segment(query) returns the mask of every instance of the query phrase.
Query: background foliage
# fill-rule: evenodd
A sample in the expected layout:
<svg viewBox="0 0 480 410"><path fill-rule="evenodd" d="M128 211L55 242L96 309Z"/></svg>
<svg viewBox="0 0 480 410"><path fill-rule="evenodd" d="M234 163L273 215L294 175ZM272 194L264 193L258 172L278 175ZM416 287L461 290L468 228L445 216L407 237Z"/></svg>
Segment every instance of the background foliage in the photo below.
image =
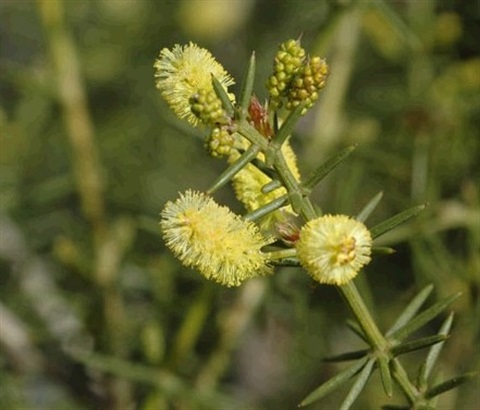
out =
<svg viewBox="0 0 480 410"><path fill-rule="evenodd" d="M304 272L289 267L279 271L260 288L226 289L204 282L197 274L181 267L164 248L158 228L158 214L164 203L189 187L205 191L225 164L206 155L200 134L174 118L154 88L153 63L161 48L192 41L209 49L240 83L252 49L256 52L258 66L256 91L261 100L278 43L302 35L302 45L313 54L325 55L332 71L320 101L303 120L294 142L304 176L337 149L353 143L360 145L352 157L324 181L313 197L325 212L355 214L377 192L384 191L383 201L372 218L371 225L414 204L429 202L428 212L381 240L398 251L396 255L376 257L358 283L381 324L388 325L414 293L428 283L435 284L435 299L462 290L463 296L453 307L456 313L452 337L446 344L437 373L448 376L478 369L480 237L479 165L480 61L478 41L480 13L478 2L430 1L336 1L200 0L168 1L101 0L86 2L26 1L1 0L0 214L1 218L0 267L0 331L2 384L0 390L0 409L104 409L294 408L305 395L334 373L334 365L322 363L322 357L361 346L343 323L349 315L334 287L315 285ZM477 380L440 397L438 409L474 409L480 406ZM354 408L379 408L381 404L403 402L399 393L387 401L377 380L359 399ZM230 190L223 189L215 199L242 213ZM335 409L342 391L310 407ZM414 366L419 356L411 353L404 361Z"/></svg>

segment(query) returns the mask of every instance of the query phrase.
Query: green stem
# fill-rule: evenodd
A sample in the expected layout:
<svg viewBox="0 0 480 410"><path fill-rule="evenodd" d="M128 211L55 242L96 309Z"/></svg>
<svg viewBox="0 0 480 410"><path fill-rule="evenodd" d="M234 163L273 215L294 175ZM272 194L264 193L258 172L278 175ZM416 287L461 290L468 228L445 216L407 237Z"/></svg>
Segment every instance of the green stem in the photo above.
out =
<svg viewBox="0 0 480 410"><path fill-rule="evenodd" d="M352 281L347 284L339 288L345 299L372 345L374 347L380 350L384 350L387 346L386 340L376 325L367 308L362 298ZM281 151L279 149L275 157L274 166L286 188L289 193L291 200L295 199L297 201L296 205L292 202L293 209L299 208L304 217L307 221L316 218L317 216L312 204L307 196L303 194L302 189L289 168Z"/></svg>
<svg viewBox="0 0 480 410"><path fill-rule="evenodd" d="M344 285L339 287L339 291L341 292L365 334L372 346L379 350L384 350L387 346L387 342L375 323L366 306L353 281L351 281Z"/></svg>
<svg viewBox="0 0 480 410"><path fill-rule="evenodd" d="M284 144L287 139L291 134L296 124L300 118L302 114L301 114L306 104L302 103L293 110L286 119L279 130L272 142L273 146L279 149Z"/></svg>
<svg viewBox="0 0 480 410"><path fill-rule="evenodd" d="M352 311L357 321L361 327L369 344L375 350L383 355L389 356L389 345L388 341L380 331L356 287L353 282L350 282L343 286L339 286L339 290ZM288 192L291 205L307 221L317 218L317 214L306 192L296 180L285 159L280 149L278 149L273 156L273 167L277 171L280 180ZM403 391L412 404L419 400L419 395L418 390L410 380L407 373L398 360L392 359L393 369L392 376ZM383 380L385 390L390 396L391 392L391 386L388 380ZM387 363L387 369L384 369L384 379L390 379L390 374ZM273 153L270 146L268 151L263 153L266 155ZM278 254L274 253L274 257L280 255L281 250Z"/></svg>
<svg viewBox="0 0 480 410"><path fill-rule="evenodd" d="M297 254L297 252L295 248L287 248L289 249L275 250L277 251L268 252L269 259L272 260L279 260L279 259L295 257Z"/></svg>
<svg viewBox="0 0 480 410"><path fill-rule="evenodd" d="M317 216L316 212L309 198L305 194L300 184L296 179L289 167L281 150L278 149L274 158L273 166L277 172L289 195L289 199L294 211L300 214L307 220L315 219Z"/></svg>
<svg viewBox="0 0 480 410"><path fill-rule="evenodd" d="M268 142L266 138L261 135L258 131L245 120L240 120L237 125L238 125L237 132L244 137L250 142L254 145L259 146L264 152L269 150Z"/></svg>

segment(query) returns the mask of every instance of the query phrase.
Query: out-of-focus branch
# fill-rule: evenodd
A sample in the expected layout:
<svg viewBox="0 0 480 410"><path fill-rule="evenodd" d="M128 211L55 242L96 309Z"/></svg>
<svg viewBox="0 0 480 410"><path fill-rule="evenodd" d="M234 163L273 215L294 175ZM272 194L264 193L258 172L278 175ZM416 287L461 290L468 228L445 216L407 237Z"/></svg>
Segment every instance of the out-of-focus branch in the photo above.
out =
<svg viewBox="0 0 480 410"><path fill-rule="evenodd" d="M33 344L26 325L6 306L0 303L0 321L2 329L0 333L0 344L5 350L8 357L10 357L14 365L25 372L37 372L43 363L43 358L40 353Z"/></svg>
<svg viewBox="0 0 480 410"><path fill-rule="evenodd" d="M20 291L30 303L33 310L56 342L65 350L73 348L79 348L88 349L91 343L91 337L85 330L77 314L60 291L52 277L52 268L41 259L32 254L20 229L10 218L4 215L0 215L0 258L8 262L11 266L20 286ZM46 363L41 353L34 345L34 338L29 334L29 330L16 315L5 306L0 303L0 345L4 346L10 355L22 369L37 370Z"/></svg>
<svg viewBox="0 0 480 410"><path fill-rule="evenodd" d="M67 132L73 151L73 166L82 206L83 212L92 224L96 240L100 239L105 228L104 213L104 202L102 193L103 185L99 158L94 138L94 130L88 108L75 45L65 24L64 19L63 2L59 0L37 0L42 24L43 24L52 61L54 74L57 84L58 97L61 104Z"/></svg>
<svg viewBox="0 0 480 410"><path fill-rule="evenodd" d="M331 73L327 81L329 85L323 90L320 104L316 107L317 115L312 132L313 137L305 150L306 162L312 164L317 164L319 160L330 154L332 148L338 143L338 139L342 131L341 125L345 123L342 119L343 113L343 105L350 80L352 71L355 61L355 55L358 44L362 8L356 7L341 14L336 22L336 34L335 44L332 56L328 58ZM317 40L323 45L322 37Z"/></svg>
<svg viewBox="0 0 480 410"><path fill-rule="evenodd" d="M103 292L103 313L109 349L113 355L120 357L128 356L128 348L125 342L126 323L123 299L116 280L124 252L127 247L132 229L121 221L109 228L105 219L105 211L103 193L103 184L100 160L95 142L93 125L88 108L75 45L64 19L63 0L37 0L38 9L45 32L53 66L54 75L56 79L58 96L61 106L69 140L72 147L73 167L83 211L92 228L95 259L93 263L94 279ZM132 404L131 386L128 381L114 378L109 386L113 402L112 406L119 409L130 408Z"/></svg>
<svg viewBox="0 0 480 410"><path fill-rule="evenodd" d="M230 363L231 354L238 342L240 337L244 332L263 299L266 290L267 284L264 279L253 279L243 285L236 301L232 307L227 311L222 319L221 326L221 334L219 344L206 363L198 376L196 383L197 388L207 391L213 390Z"/></svg>

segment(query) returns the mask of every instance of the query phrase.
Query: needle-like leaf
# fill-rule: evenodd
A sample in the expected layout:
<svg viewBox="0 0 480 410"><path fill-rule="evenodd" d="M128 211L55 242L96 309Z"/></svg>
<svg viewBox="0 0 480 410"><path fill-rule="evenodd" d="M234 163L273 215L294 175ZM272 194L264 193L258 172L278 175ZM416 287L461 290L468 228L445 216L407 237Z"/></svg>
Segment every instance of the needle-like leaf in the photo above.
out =
<svg viewBox="0 0 480 410"><path fill-rule="evenodd" d="M364 367L360 373L352 387L340 407L340 410L348 410L363 389L371 374L375 360L371 358Z"/></svg>
<svg viewBox="0 0 480 410"><path fill-rule="evenodd" d="M325 177L336 167L344 160L356 149L356 145L352 145L344 149L337 154L328 159L326 162L316 169L302 185L305 190L310 191Z"/></svg>
<svg viewBox="0 0 480 410"><path fill-rule="evenodd" d="M358 323L352 320L348 319L346 322L347 327L360 338L366 342L367 342L367 339L361 328L358 324Z"/></svg>
<svg viewBox="0 0 480 410"><path fill-rule="evenodd" d="M417 215L425 209L426 205L419 205L406 210L384 221L370 229L371 234L373 239L374 239L380 236Z"/></svg>
<svg viewBox="0 0 480 410"><path fill-rule="evenodd" d="M257 155L259 151L259 147L252 145L232 164L224 171L222 173L206 193L210 194L214 192L229 182L233 177L236 174L243 169L245 165L254 159Z"/></svg>
<svg viewBox="0 0 480 410"><path fill-rule="evenodd" d="M395 356L417 350L434 345L439 344L437 343L444 342L450 336L446 335L434 335L431 336L404 343L396 346L391 349L391 353Z"/></svg>
<svg viewBox="0 0 480 410"><path fill-rule="evenodd" d="M263 186L261 190L261 191L263 194L267 194L278 188L282 186L282 183L278 180L273 180Z"/></svg>
<svg viewBox="0 0 480 410"><path fill-rule="evenodd" d="M406 324L390 334L390 338L396 340L403 340L416 330L421 327L428 322L438 315L448 307L448 306L461 296L461 291L455 294L438 302L418 315Z"/></svg>
<svg viewBox="0 0 480 410"><path fill-rule="evenodd" d="M280 208L286 203L288 199L288 195L282 195L282 196L255 210L245 215L244 218L245 220L254 221Z"/></svg>
<svg viewBox="0 0 480 410"><path fill-rule="evenodd" d="M372 249L372 253L382 255L390 255L396 253L396 251L394 248L386 247L379 247L373 246Z"/></svg>
<svg viewBox="0 0 480 410"><path fill-rule="evenodd" d="M338 355L326 357L323 360L326 362L335 362L346 361L355 360L365 356L366 355L370 352L370 349L364 349L360 350L343 353Z"/></svg>
<svg viewBox="0 0 480 410"><path fill-rule="evenodd" d="M380 192L374 196L365 206L358 214L356 217L356 219L362 222L365 222L366 220L375 209L380 202L383 196L383 192Z"/></svg>
<svg viewBox="0 0 480 410"><path fill-rule="evenodd" d="M212 83L214 90L216 94L222 102L222 106L226 111L228 115L233 116L234 110L234 108L232 103L226 91L220 82L212 75Z"/></svg>
<svg viewBox="0 0 480 410"><path fill-rule="evenodd" d="M256 157L253 161L252 159L252 165L253 165L261 171L272 179L278 177L274 170L266 165L265 162L257 158Z"/></svg>
<svg viewBox="0 0 480 410"><path fill-rule="evenodd" d="M435 386L427 391L425 395L426 398L429 399L448 391L461 385L475 377L477 374L477 372L471 372L458 376L457 376Z"/></svg>
<svg viewBox="0 0 480 410"><path fill-rule="evenodd" d="M426 385L428 376L429 376L433 367L437 360L441 350L443 346L443 342L432 346L426 358L423 366L421 366L421 370L419 376L419 384ZM438 334L440 336L446 336L449 332L451 328L453 321L453 313L451 313L444 322L441 327Z"/></svg>
<svg viewBox="0 0 480 410"><path fill-rule="evenodd" d="M433 285L429 284L420 291L412 300L403 311L400 315L396 321L392 326L386 333L387 337L397 330L402 327L416 315L416 314L428 297L433 289Z"/></svg>
<svg viewBox="0 0 480 410"><path fill-rule="evenodd" d="M350 367L341 372L321 385L307 396L299 405L299 407L308 405L316 401L325 396L329 393L338 388L347 382L356 374L367 364L368 358L365 358L360 360Z"/></svg>
<svg viewBox="0 0 480 410"><path fill-rule="evenodd" d="M392 397L393 392L392 378L389 363L389 357L386 355L382 355L378 357L378 362L382 383L385 393L388 397Z"/></svg>
<svg viewBox="0 0 480 410"><path fill-rule="evenodd" d="M243 80L240 96L240 102L239 100L241 111L241 115L245 115L248 109L252 94L255 76L256 65L255 52L253 52L250 58L248 67Z"/></svg>

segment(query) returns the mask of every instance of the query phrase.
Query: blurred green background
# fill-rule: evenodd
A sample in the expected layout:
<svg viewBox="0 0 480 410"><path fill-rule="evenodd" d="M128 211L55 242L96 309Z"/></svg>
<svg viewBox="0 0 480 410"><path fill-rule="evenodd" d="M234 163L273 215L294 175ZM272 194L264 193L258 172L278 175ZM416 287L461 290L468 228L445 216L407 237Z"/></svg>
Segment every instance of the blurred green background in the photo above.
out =
<svg viewBox="0 0 480 410"><path fill-rule="evenodd" d="M480 11L479 1L386 1L164 0L28 1L0 0L0 203L0 327L0 409L146 409L292 409L314 388L338 371L338 366L322 363L322 357L364 346L343 324L350 315L334 287L316 285L300 269L284 268L266 280L254 281L234 290L207 283L196 273L184 268L165 250L158 227L158 215L165 202L186 189L206 190L225 165L204 152L201 133L176 119L155 90L152 65L161 48L192 41L210 50L240 84L251 50L255 50L258 64L255 92L262 101L266 96L264 87L279 42L302 35L302 44L310 53L326 57L332 71L319 102L303 119L292 141L303 176L344 146L358 143L357 151L314 192L314 199L325 212L355 214L379 191L385 192L381 204L369 222L370 226L414 204L429 203L428 210L414 221L381 238L378 243L396 248L396 255L375 257L358 282L382 329L386 329L416 291L431 282L436 286L431 302L461 290L464 296L452 306L456 313L452 336L445 345L436 373L442 379L479 368L480 203L479 199ZM439 397L438 409L480 409L479 379ZM386 403L404 403L399 391L390 399L385 398L376 376L353 408L375 409ZM340 404L344 390L310 406L314 409L334 409ZM215 200L242 212L229 187L215 194ZM403 358L413 375L424 351ZM438 330L438 320L422 331L427 335Z"/></svg>

